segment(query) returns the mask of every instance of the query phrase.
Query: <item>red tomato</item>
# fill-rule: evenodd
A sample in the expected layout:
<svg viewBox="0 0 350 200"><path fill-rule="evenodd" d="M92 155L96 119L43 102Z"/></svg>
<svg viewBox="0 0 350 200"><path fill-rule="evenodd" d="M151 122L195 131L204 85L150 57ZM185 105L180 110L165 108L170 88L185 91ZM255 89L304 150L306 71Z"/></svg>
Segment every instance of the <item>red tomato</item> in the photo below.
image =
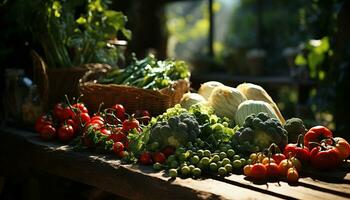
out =
<svg viewBox="0 0 350 200"><path fill-rule="evenodd" d="M65 106L61 103L57 103L54 108L54 112L53 110L54 115L59 122L61 122L65 121L65 120L70 118L74 118L74 113L70 108Z"/></svg>
<svg viewBox="0 0 350 200"><path fill-rule="evenodd" d="M126 120L125 119L125 109L123 105L119 104L115 104L115 105L111 107L114 111L115 109L115 114L117 118L118 118L122 121Z"/></svg>
<svg viewBox="0 0 350 200"><path fill-rule="evenodd" d="M50 140L55 138L57 134L56 131L56 130L52 125L48 124L47 124L42 127L41 128L39 133L41 138L44 140Z"/></svg>
<svg viewBox="0 0 350 200"><path fill-rule="evenodd" d="M126 134L119 132L121 133L114 133L110 134L108 139L110 139L114 141L115 142L122 142L126 140L127 138Z"/></svg>
<svg viewBox="0 0 350 200"><path fill-rule="evenodd" d="M284 153L286 157L290 157L290 156L298 158L301 161L305 163L307 163L309 161L310 157L310 153L309 149L305 146L301 146L298 144L289 144L285 146Z"/></svg>
<svg viewBox="0 0 350 200"><path fill-rule="evenodd" d="M253 164L253 165L251 169L250 176L251 177L258 180L262 180L266 178L267 169L266 169L265 165L264 165L260 163L257 163Z"/></svg>
<svg viewBox="0 0 350 200"><path fill-rule="evenodd" d="M166 159L166 156L161 152L157 152L153 154L153 161L156 162L161 163L161 164L165 163Z"/></svg>
<svg viewBox="0 0 350 200"><path fill-rule="evenodd" d="M335 146L338 150L340 155L340 159L343 160L347 158L348 156L349 158L350 152L350 144L344 139L340 137L336 137L334 138L333 138L335 142Z"/></svg>
<svg viewBox="0 0 350 200"><path fill-rule="evenodd" d="M149 123L151 115L150 117L150 115L148 111L146 110L136 110L135 113L135 117L138 118L141 123L147 125Z"/></svg>
<svg viewBox="0 0 350 200"><path fill-rule="evenodd" d="M272 163L264 165L266 166L266 173L269 178L276 178L280 175L279 166L275 163Z"/></svg>
<svg viewBox="0 0 350 200"><path fill-rule="evenodd" d="M153 164L152 156L150 152L145 151L145 152L142 153L139 158L140 163L144 165L149 165Z"/></svg>
<svg viewBox="0 0 350 200"><path fill-rule="evenodd" d="M127 132L133 129L135 129L139 132L140 132L139 121L133 117L132 117L129 119L124 120L122 124L122 128L124 132Z"/></svg>
<svg viewBox="0 0 350 200"><path fill-rule="evenodd" d="M107 136L111 135L111 131L105 128L101 128L99 131L104 135L109 135Z"/></svg>
<svg viewBox="0 0 350 200"><path fill-rule="evenodd" d="M318 146L312 149L310 155L310 160L312 165L316 168L324 170L329 169L333 169L337 167L341 162L340 154L338 149L336 147L327 145L329 146L326 147L322 146Z"/></svg>
<svg viewBox="0 0 350 200"><path fill-rule="evenodd" d="M124 151L124 144L121 142L115 142L113 146L113 150L116 155L119 155L121 151Z"/></svg>
<svg viewBox="0 0 350 200"><path fill-rule="evenodd" d="M333 137L333 133L327 128L323 126L317 126L313 127L305 134L304 139L304 145L308 147L310 151L313 148L317 146L318 145L312 144L310 144L310 142L314 142L319 143L324 139L331 138Z"/></svg>
<svg viewBox="0 0 350 200"><path fill-rule="evenodd" d="M265 157L261 162L262 164L267 165L270 163L275 163L275 160L272 158Z"/></svg>
<svg viewBox="0 0 350 200"><path fill-rule="evenodd" d="M39 134L40 132L42 127L46 125L51 125L53 124L52 119L49 115L42 115L36 120L35 125L35 129Z"/></svg>
<svg viewBox="0 0 350 200"><path fill-rule="evenodd" d="M75 132L78 130L78 124L72 119L68 119L62 124L67 124L72 126Z"/></svg>
<svg viewBox="0 0 350 200"><path fill-rule="evenodd" d="M282 160L286 159L286 156L285 155L280 153L275 153L277 154L272 155L272 157L275 161L278 166L279 164Z"/></svg>
<svg viewBox="0 0 350 200"><path fill-rule="evenodd" d="M162 151L163 154L167 157L174 154L175 152L175 148L171 146L166 146L168 147L165 147Z"/></svg>
<svg viewBox="0 0 350 200"><path fill-rule="evenodd" d="M83 113L88 113L88 109L86 107L83 103L75 103L77 104L73 104L72 107L77 108Z"/></svg>
<svg viewBox="0 0 350 200"><path fill-rule="evenodd" d="M62 125L58 130L58 137L60 140L60 141L64 142L68 142L72 140L74 138L75 134L74 130L72 126L67 124L68 125Z"/></svg>
<svg viewBox="0 0 350 200"><path fill-rule="evenodd" d="M298 182L299 176L298 172L295 168L291 167L293 168L289 168L287 171L287 175L286 173L287 179L287 180L289 183L293 183Z"/></svg>
<svg viewBox="0 0 350 200"><path fill-rule="evenodd" d="M120 158L123 158L129 155L130 154L126 151L120 151L118 154L119 159Z"/></svg>
<svg viewBox="0 0 350 200"><path fill-rule="evenodd" d="M103 117L99 116L101 115L93 115L95 116L91 117L91 121L96 121L94 120L99 121L105 122L104 121Z"/></svg>

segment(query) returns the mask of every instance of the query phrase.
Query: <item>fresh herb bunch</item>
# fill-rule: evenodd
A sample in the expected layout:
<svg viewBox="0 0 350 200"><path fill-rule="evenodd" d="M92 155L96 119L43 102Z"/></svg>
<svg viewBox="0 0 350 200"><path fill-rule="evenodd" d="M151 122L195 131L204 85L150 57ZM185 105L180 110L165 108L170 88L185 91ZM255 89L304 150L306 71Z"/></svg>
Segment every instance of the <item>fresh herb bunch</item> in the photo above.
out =
<svg viewBox="0 0 350 200"><path fill-rule="evenodd" d="M121 55L121 50L112 45L112 41L116 40L117 35L120 31L126 39L131 39L131 31L125 28L127 17L123 13L108 9L108 5L109 1L103 0L76 0L72 1L66 0L32 0L34 1L18 0L13 8L18 13L22 13L17 18L19 23L24 27L29 29L32 34L34 40L38 41L43 49L46 61L50 67L68 67L77 66L88 63L106 63L114 66Z"/></svg>
<svg viewBox="0 0 350 200"><path fill-rule="evenodd" d="M133 56L132 63L123 69L115 69L109 72L103 79L99 80L100 83L108 84L110 83L133 86L145 89L151 89L155 90L164 88L170 85L175 81L181 79L185 79L189 78L190 74L189 68L187 64L183 61L177 60L163 60L165 61L157 60L153 55L149 55L143 59L138 61L134 54Z"/></svg>

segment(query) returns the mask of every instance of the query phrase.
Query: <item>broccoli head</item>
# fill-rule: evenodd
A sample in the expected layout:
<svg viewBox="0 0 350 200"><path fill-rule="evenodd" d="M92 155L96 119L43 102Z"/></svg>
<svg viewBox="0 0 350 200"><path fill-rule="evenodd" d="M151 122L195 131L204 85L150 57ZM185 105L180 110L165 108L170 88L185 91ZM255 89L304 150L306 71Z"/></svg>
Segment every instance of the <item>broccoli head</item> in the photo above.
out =
<svg viewBox="0 0 350 200"><path fill-rule="evenodd" d="M262 150L269 147L273 142L282 148L288 143L288 133L279 122L276 118L270 118L266 113L262 113L254 114L247 116L243 125L235 134L236 138L240 145L250 144L251 145L256 146L258 150Z"/></svg>
<svg viewBox="0 0 350 200"><path fill-rule="evenodd" d="M177 116L173 116L166 120L162 121L158 121L152 128L150 132L150 142L158 142L161 148L168 146L172 146L176 148L185 145L189 142L194 142L197 137L200 133L200 129L199 125L197 121L191 114L187 113L182 113Z"/></svg>
<svg viewBox="0 0 350 200"><path fill-rule="evenodd" d="M289 142L296 143L299 135L301 134L305 134L307 130L306 129L304 125L302 120L299 118L292 118L287 120L284 126L284 129L287 130L288 134L288 136Z"/></svg>

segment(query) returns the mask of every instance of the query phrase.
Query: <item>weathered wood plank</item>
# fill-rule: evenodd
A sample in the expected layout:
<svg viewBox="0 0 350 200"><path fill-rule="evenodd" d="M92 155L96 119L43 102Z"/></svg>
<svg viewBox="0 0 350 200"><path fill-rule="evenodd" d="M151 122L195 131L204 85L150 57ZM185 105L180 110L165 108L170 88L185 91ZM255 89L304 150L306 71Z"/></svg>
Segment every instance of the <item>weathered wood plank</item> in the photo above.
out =
<svg viewBox="0 0 350 200"><path fill-rule="evenodd" d="M1 162L10 167L20 166L19 168L30 173L29 169L42 170L60 176L94 186L130 199L264 199L278 199L278 196L274 196L213 179L202 179L198 180L188 179L180 179L170 180L161 173L156 173L149 167L139 166L121 165L119 161L109 156L95 154L83 152L74 152L70 150L68 146L62 146L56 143L47 143L39 140L35 134L10 128L4 128L0 134L0 156Z"/></svg>

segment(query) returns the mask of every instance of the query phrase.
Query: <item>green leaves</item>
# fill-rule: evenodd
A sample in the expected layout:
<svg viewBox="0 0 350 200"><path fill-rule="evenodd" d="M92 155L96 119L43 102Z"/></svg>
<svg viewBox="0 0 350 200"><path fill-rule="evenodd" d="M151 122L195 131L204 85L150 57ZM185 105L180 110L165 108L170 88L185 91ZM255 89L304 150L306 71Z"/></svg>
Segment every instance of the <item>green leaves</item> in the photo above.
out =
<svg viewBox="0 0 350 200"><path fill-rule="evenodd" d="M309 74L311 78L315 79L322 80L325 78L326 74L324 70L322 70L322 65L324 61L327 56L331 55L332 52L330 48L329 38L328 37L324 37L320 40L309 40L305 45L305 50L307 51L307 55L299 54L297 55L295 59L295 64L299 66L303 66L308 65L309 69Z"/></svg>

